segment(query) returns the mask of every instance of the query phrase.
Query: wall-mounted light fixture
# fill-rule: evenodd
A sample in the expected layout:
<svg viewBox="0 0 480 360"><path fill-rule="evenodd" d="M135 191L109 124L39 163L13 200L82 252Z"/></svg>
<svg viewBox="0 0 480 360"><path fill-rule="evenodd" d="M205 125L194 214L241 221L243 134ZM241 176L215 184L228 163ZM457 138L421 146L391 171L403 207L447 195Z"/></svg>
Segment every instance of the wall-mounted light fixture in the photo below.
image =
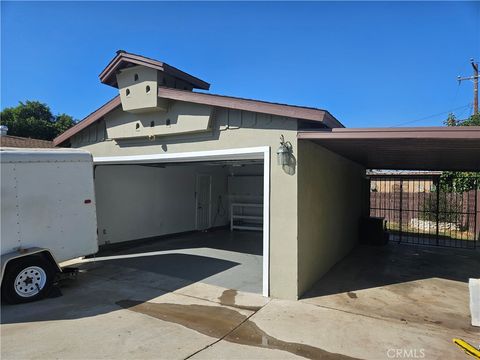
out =
<svg viewBox="0 0 480 360"><path fill-rule="evenodd" d="M292 145L289 141L285 141L283 135L281 135L280 138L280 145L277 151L277 164L282 166L287 165L289 164L291 155L292 153Z"/></svg>

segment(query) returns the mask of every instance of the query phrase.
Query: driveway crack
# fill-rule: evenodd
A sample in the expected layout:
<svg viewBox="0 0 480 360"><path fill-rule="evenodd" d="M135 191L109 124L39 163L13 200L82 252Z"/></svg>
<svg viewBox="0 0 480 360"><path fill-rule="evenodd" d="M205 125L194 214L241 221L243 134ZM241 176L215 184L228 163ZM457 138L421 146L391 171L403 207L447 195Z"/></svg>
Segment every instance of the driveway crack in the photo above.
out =
<svg viewBox="0 0 480 360"><path fill-rule="evenodd" d="M213 342L198 350L183 359L185 360L189 359L213 346L223 340L239 328L245 323L250 320L251 316L252 317L268 304L269 303L267 303L254 312L248 316L236 326L231 330L224 335Z"/></svg>

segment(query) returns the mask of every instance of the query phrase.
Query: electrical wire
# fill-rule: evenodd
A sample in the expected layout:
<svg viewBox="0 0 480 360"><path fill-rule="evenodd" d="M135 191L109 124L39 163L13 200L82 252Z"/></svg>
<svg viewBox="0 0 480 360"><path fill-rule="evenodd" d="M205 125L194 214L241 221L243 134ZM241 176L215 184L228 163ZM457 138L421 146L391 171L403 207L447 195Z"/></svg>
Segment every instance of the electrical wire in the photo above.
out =
<svg viewBox="0 0 480 360"><path fill-rule="evenodd" d="M469 104L438 113L434 114L428 116L413 120L401 123L391 126L392 127L397 127L412 123L413 123L425 120L433 117L451 113L452 112L456 110L459 110L468 108L472 106L472 105L470 102Z"/></svg>
<svg viewBox="0 0 480 360"><path fill-rule="evenodd" d="M450 106L453 106L455 103L457 99L459 93L460 85L462 84L458 83L453 99L451 103L450 102Z"/></svg>

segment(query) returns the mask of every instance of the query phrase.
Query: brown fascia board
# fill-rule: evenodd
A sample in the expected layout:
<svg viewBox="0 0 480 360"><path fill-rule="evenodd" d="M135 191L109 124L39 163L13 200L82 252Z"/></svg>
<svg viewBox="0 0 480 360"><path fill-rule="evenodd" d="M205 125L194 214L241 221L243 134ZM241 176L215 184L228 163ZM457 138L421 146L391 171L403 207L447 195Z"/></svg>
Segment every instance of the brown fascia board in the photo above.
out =
<svg viewBox="0 0 480 360"><path fill-rule="evenodd" d="M298 132L297 139L316 140L320 140L363 139L367 140L370 139L453 139L480 140L480 126L461 126L457 127L425 127L403 128L335 128L326 130Z"/></svg>
<svg viewBox="0 0 480 360"><path fill-rule="evenodd" d="M95 111L90 114L85 118L81 121L54 139L53 142L54 146L58 146L79 132L100 119L114 109L121 105L120 96L117 96L111 100Z"/></svg>
<svg viewBox="0 0 480 360"><path fill-rule="evenodd" d="M194 88L205 90L209 90L210 84L202 80L165 63L139 55L125 52L119 52L110 62L104 70L100 73L99 77L101 82L110 86L117 87L116 77L115 75L117 70L124 64L134 64L156 69L157 70L165 72L167 74L185 81L193 85Z"/></svg>
<svg viewBox="0 0 480 360"><path fill-rule="evenodd" d="M249 99L219 95L201 93L182 90L163 87L159 87L157 95L161 98L207 105L239 110L249 111L287 117L297 119L316 121L321 122L330 127L344 127L341 123L331 115L328 111L314 108L305 107L275 103Z"/></svg>

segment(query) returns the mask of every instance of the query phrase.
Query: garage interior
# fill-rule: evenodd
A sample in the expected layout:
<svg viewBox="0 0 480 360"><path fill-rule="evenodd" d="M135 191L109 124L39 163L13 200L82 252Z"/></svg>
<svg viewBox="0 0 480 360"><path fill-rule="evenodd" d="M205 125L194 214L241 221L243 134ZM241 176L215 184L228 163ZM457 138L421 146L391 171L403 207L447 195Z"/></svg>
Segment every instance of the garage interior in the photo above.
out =
<svg viewBox="0 0 480 360"><path fill-rule="evenodd" d="M95 178L99 245L102 249L97 259L108 260L109 264L156 273L181 287L199 281L208 284L253 293L263 293L263 210L264 168L263 159L245 159L241 160L223 160L96 165Z"/></svg>

